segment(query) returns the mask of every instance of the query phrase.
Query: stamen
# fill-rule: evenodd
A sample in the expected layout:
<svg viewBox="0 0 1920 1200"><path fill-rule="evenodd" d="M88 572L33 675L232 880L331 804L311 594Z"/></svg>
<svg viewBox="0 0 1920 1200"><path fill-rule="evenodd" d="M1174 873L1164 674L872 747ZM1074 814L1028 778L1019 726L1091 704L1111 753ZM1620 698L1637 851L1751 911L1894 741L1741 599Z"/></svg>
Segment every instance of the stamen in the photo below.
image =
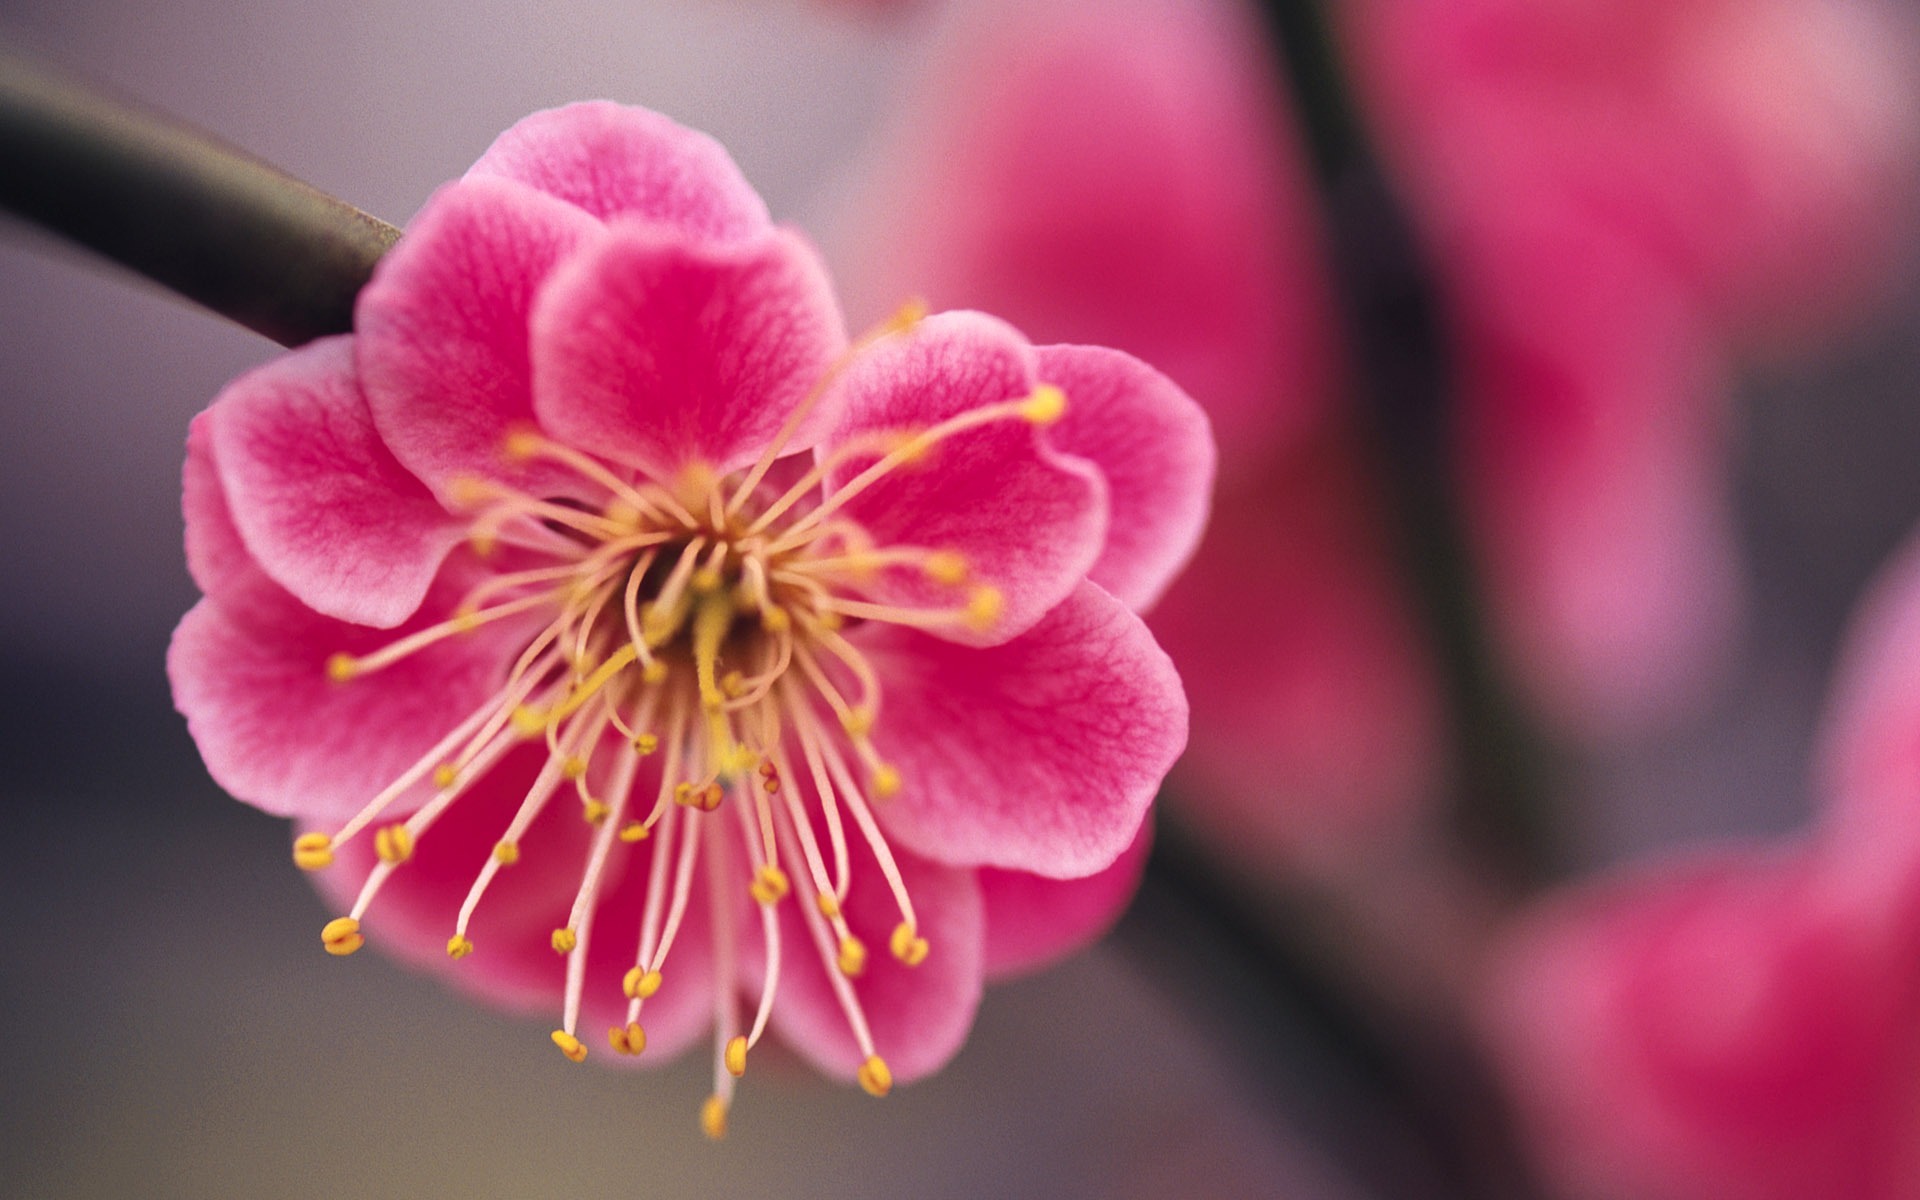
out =
<svg viewBox="0 0 1920 1200"><path fill-rule="evenodd" d="M364 945L365 940L360 931L360 922L352 917L341 917L328 922L323 928L321 936L324 947L328 953L337 956L344 956L352 954Z"/></svg>
<svg viewBox="0 0 1920 1200"><path fill-rule="evenodd" d="M799 403L727 502L727 515L737 513L781 455L808 415L833 383L858 356L882 339L911 329L926 316L926 302L916 299L905 303L889 319L854 341L828 368Z"/></svg>
<svg viewBox="0 0 1920 1200"><path fill-rule="evenodd" d="M313 871L325 868L333 863L332 840L328 834L321 832L310 832L301 835L295 839L293 853L294 862L302 870Z"/></svg>
<svg viewBox="0 0 1920 1200"><path fill-rule="evenodd" d="M817 507L797 520L768 548L773 554L790 547L797 537L819 524L902 465L919 458L938 443L966 431L1002 420L1019 419L1038 424L1050 423L1064 413L1065 395L1050 385L1043 385L1029 398L978 407L956 415L914 435L825 498Z"/></svg>
<svg viewBox="0 0 1920 1200"><path fill-rule="evenodd" d="M577 1037L565 1030L554 1030L550 1036L553 1042L569 1060L575 1063L583 1063L587 1055L586 1047Z"/></svg>

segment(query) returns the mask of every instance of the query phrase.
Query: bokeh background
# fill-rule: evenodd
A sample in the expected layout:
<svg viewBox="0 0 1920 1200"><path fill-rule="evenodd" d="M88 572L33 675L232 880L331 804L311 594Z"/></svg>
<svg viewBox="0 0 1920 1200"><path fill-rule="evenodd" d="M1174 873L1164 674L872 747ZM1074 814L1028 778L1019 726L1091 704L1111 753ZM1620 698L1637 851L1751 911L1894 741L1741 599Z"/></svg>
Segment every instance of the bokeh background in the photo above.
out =
<svg viewBox="0 0 1920 1200"><path fill-rule="evenodd" d="M161 662L170 629L196 597L181 560L177 478L186 422L230 378L276 347L17 223L0 223L0 912L0 1194L34 1197L732 1195L1357 1197L1423 1195L1418 1151L1359 1097L1308 1028L1184 913L1152 903L1099 947L1041 976L990 991L974 1037L951 1069L880 1104L791 1068L755 1068L720 1147L695 1132L704 1062L639 1073L572 1067L546 1044L547 1023L486 1013L371 953L336 962L314 944L326 911L286 860L286 827L226 798L205 777L169 700ZM826 221L841 179L940 30L936 11L874 19L797 0L626 0L620 3L415 0L0 0L0 41L197 124L384 218L400 222L512 121L536 108L594 95L647 104L721 138L782 219ZM1920 294L1909 284L1899 301L1823 357L1743 381L1736 441L1739 512L1754 604L1740 659L1706 711L1651 738L1575 762L1584 862L1607 862L1686 838L1789 830L1804 820L1806 761L1831 656L1845 615L1874 568L1920 514Z"/></svg>

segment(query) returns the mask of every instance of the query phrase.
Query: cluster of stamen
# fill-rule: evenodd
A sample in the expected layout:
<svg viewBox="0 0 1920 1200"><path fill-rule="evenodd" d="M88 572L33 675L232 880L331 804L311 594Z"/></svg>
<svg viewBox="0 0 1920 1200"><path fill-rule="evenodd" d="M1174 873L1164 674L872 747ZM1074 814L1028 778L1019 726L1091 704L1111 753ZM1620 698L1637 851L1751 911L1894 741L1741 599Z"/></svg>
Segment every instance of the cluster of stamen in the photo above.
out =
<svg viewBox="0 0 1920 1200"><path fill-rule="evenodd" d="M723 1135L735 1082L767 1027L781 974L780 904L796 902L861 1057L854 1074L871 1095L885 1095L893 1082L851 981L864 972L870 952L843 916L851 887L886 887L898 914L886 951L911 968L931 953L906 886L873 811L903 787L902 773L880 756L871 735L881 711L881 681L847 631L850 622L880 621L922 629L992 626L1002 607L998 590L972 580L966 559L946 547L876 544L843 507L891 473L916 469L945 438L994 422L1057 420L1065 397L1045 385L1030 396L973 410L933 427L867 435L824 456L788 489L771 488L766 477L807 410L804 404L754 467L723 479L695 463L670 480L614 466L527 429L510 434L504 449L511 459L559 464L598 504L543 498L488 480L463 483L456 498L471 508L470 542L483 555L510 544L529 565L487 578L445 620L363 656L335 655L326 669L342 686L438 643L513 617L544 616L499 689L337 831L299 836L293 858L302 869L324 869L342 844L371 830L377 859L349 912L322 930L328 952L350 955L364 943L360 923L384 883L471 784L527 740L545 741L546 760L470 886L445 948L456 961L476 952L469 926L493 880L520 859L527 830L556 799L570 793L593 832L571 912L550 943L567 960L562 1019L551 1040L573 1062L588 1056L577 1028L597 904L616 853L650 856L638 943L622 984L627 1018L606 1035L615 1054L645 1051L644 1005L663 985L697 878L705 877L714 914L716 1084L700 1115L705 1132ZM750 1022L741 1028L732 915L744 901L757 906L765 947L765 980ZM915 571L951 601L924 608L885 602L868 589L883 572ZM861 839L878 868L879 884L852 878L850 840ZM822 481L863 458L872 462L825 495ZM642 759L658 756L658 786L640 787ZM380 823L392 808L411 815Z"/></svg>

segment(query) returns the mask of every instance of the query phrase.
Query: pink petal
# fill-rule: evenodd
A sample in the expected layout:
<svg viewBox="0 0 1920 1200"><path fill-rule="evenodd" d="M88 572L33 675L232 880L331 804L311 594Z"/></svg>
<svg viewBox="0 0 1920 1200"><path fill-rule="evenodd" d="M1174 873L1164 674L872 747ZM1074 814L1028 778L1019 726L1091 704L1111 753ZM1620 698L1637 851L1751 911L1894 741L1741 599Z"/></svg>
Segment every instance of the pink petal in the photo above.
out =
<svg viewBox="0 0 1920 1200"><path fill-rule="evenodd" d="M995 647L975 649L891 627L865 627L859 642L884 682L883 707L873 738L883 758L900 768L906 786L880 813L885 828L904 845L940 862L1001 867L1064 880L1104 870L1132 844L1156 789L1187 740L1187 704L1173 666L1137 617L1095 585L1083 584L1024 635Z"/></svg>
<svg viewBox="0 0 1920 1200"><path fill-rule="evenodd" d="M1428 812L1446 769L1441 717L1432 664L1403 599L1403 585L1388 557L1384 535L1362 489L1355 461L1345 444L1326 439L1304 446L1257 486L1230 485L1221 491L1201 549L1150 619L1155 634L1177 665L1193 707L1193 741L1176 771L1175 801L1217 850L1262 870L1309 855L1342 857L1405 828Z"/></svg>
<svg viewBox="0 0 1920 1200"><path fill-rule="evenodd" d="M857 324L877 319L910 295L926 295L937 308L975 308L1004 316L1036 341L1114 345L1163 370L1208 410L1236 472L1296 435L1327 409L1338 371L1314 196L1300 147L1251 13L1214 0L1057 0L1044 4L966 6L875 154L831 255Z"/></svg>
<svg viewBox="0 0 1920 1200"><path fill-rule="evenodd" d="M1483 1025L1500 1054L1535 1140L1536 1157L1571 1195L1628 1198L1717 1196L1738 1200L1891 1200L1907 1192L1883 1189L1891 1158L1910 1135L1912 1090L1906 1083L1906 972L1894 947L1864 939L1824 902L1801 861L1736 851L1649 870L1560 899L1520 928L1497 959Z"/></svg>
<svg viewBox="0 0 1920 1200"><path fill-rule="evenodd" d="M571 494L580 487L576 477L548 464L511 464L503 453L503 436L514 427L534 424L528 324L536 293L559 260L604 227L578 209L508 179L479 178L450 184L434 195L381 263L356 304L356 352L363 387L381 437L405 466L442 497L463 476L502 480L543 495Z"/></svg>
<svg viewBox="0 0 1920 1200"><path fill-rule="evenodd" d="M1062 880L986 867L977 872L986 908L986 972L989 979L1000 979L1034 970L1082 948L1101 937L1123 913L1138 887L1152 843L1152 822L1143 822L1133 842L1112 865L1085 878Z"/></svg>
<svg viewBox="0 0 1920 1200"><path fill-rule="evenodd" d="M759 234L771 224L764 204L718 141L649 110L602 101L590 101L534 113L501 134L469 172L468 178L500 177L515 180L578 207L604 220L633 215L703 239L734 239Z"/></svg>
<svg viewBox="0 0 1920 1200"><path fill-rule="evenodd" d="M841 317L818 258L799 237L783 230L725 245L701 244L659 227L625 224L568 260L547 285L533 315L535 402L543 425L561 439L668 477L696 460L723 473L753 463L846 346ZM788 447L805 449L815 436L808 426Z"/></svg>
<svg viewBox="0 0 1920 1200"><path fill-rule="evenodd" d="M268 604L291 603L284 590L265 575L242 539L229 508L213 446L212 419L205 410L193 419L188 431L186 460L183 469L183 507L186 561L193 580L205 594L237 610L244 610L264 597Z"/></svg>
<svg viewBox="0 0 1920 1200"><path fill-rule="evenodd" d="M904 544L958 552L966 560L973 582L998 588L1005 604L997 622L985 630L957 622L941 629L941 636L969 644L999 643L1030 627L1066 596L1096 562L1107 530L1105 485L1091 464L1056 452L1045 429L1013 417L953 435L859 494L842 509L881 545ZM867 433L921 430L973 409L1028 396L1036 387L1036 353L1013 329L978 313L946 313L923 320L909 332L884 339L851 363L835 392L844 406L825 440L825 450ZM937 610L960 608L966 597L911 570L884 572L868 589L879 601ZM877 456L861 455L832 470L825 479L828 495L858 476Z"/></svg>
<svg viewBox="0 0 1920 1200"><path fill-rule="evenodd" d="M435 744L455 722L503 684L508 660L532 634L534 617L500 621L470 635L450 637L387 668L338 685L328 677L327 662L334 653L365 654L446 618L477 574L462 556L453 558L414 617L393 630L371 629L320 616L270 584L250 589L244 606L217 597L203 600L184 617L173 638L167 663L175 700L214 779L235 796L271 813L330 823L349 817Z"/></svg>
<svg viewBox="0 0 1920 1200"><path fill-rule="evenodd" d="M1920 930L1920 802L1920 540L1910 539L1890 566L1885 568L1856 616L1842 656L1821 742L1820 797L1853 886L1878 909L1889 907L1889 890L1913 929Z"/></svg>
<svg viewBox="0 0 1920 1200"><path fill-rule="evenodd" d="M1151 607L1197 547L1206 519L1214 478L1215 448L1206 414L1170 380L1127 354L1097 347L1039 347L1039 376L1062 389L1068 397L1067 414L1049 433L1056 449L1093 461L1107 482L1109 521L1105 547L1087 577L1139 612Z"/></svg>
<svg viewBox="0 0 1920 1200"><path fill-rule="evenodd" d="M472 954L456 962L445 951L465 897L524 798L545 758L544 748L531 747L517 752L472 785L417 842L413 854L382 886L363 924L370 945L498 1005L542 1014L557 1028L560 1022L566 960L552 949L552 931L566 927L587 860L593 827L586 824L570 787L554 797L520 842L520 860L498 873L477 908L467 935L474 945ZM642 1008L648 1051L637 1060L615 1055L606 1048L605 1030L627 1022L622 979L634 962L653 845L614 843L587 943L588 962L578 1034L598 1062L660 1064L672 1058L708 1030L712 1011L712 935L702 887L697 887L664 972L662 987ZM313 877L341 912L346 912L375 861L370 835L337 849L335 864ZM636 789L650 799L653 784Z"/></svg>
<svg viewBox="0 0 1920 1200"><path fill-rule="evenodd" d="M249 551L265 572L310 607L326 615L361 624L390 627L405 619L420 603L449 549L461 539L463 523L446 512L381 443L354 375L351 338L324 339L276 359L230 384L204 417L229 509Z"/></svg>
<svg viewBox="0 0 1920 1200"><path fill-rule="evenodd" d="M867 947L866 966L853 985L876 1047L896 1082L908 1082L934 1072L954 1056L971 1027L982 992L984 919L975 872L930 862L894 846L894 853L930 953L917 967L907 967L889 952L889 940L902 915L865 842L852 835L852 883L843 911L853 934ZM813 900L804 890L781 903L780 934L783 940L783 965L772 1022L784 1042L827 1075L850 1080L864 1060L827 975L834 968L824 962L796 906ZM747 994L751 1003L765 967L750 963Z"/></svg>
<svg viewBox="0 0 1920 1200"><path fill-rule="evenodd" d="M1494 614L1536 700L1552 719L1590 739L1646 730L1698 701L1739 624L1740 592L1724 462L1725 385L1710 347L1669 280L1622 243L1551 218L1519 212L1485 236L1498 244L1460 277L1470 357L1463 413L1461 474L1486 562Z"/></svg>

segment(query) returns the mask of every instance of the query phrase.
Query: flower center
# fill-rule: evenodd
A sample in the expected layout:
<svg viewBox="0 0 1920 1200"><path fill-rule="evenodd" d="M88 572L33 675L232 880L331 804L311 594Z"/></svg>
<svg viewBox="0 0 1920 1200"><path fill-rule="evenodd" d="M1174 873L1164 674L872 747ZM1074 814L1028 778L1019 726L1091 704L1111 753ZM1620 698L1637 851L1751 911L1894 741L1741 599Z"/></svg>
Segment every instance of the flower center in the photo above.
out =
<svg viewBox="0 0 1920 1200"><path fill-rule="evenodd" d="M593 832L575 901L550 943L567 961L562 1020L552 1039L575 1062L587 1056L577 1031L592 923L618 854L649 853L646 893L632 965L623 980L627 1019L607 1036L616 1053L642 1053L644 1005L670 978L670 958L698 878L706 878L713 908L717 1077L701 1123L712 1137L723 1134L735 1079L767 1027L782 973L779 909L801 879L800 913L861 1056L855 1074L867 1091L883 1096L892 1084L852 982L867 968L868 950L844 916L853 889L885 888L898 915L887 948L905 966L918 966L931 951L873 806L903 789L902 773L881 757L872 735L882 710L882 680L858 644L858 625L881 622L926 630L992 626L1002 608L1000 592L973 579L966 558L946 547L877 544L844 507L889 474L916 469L943 440L994 421L1052 422L1064 409L1064 396L1046 385L1030 396L973 410L934 426L863 436L833 450L782 489L768 479L805 406L752 469L722 477L696 463L669 480L615 466L527 429L506 438L510 458L559 464L589 501L540 498L487 480L462 483L454 499L471 507L470 543L500 570L470 590L449 618L364 656L334 655L326 669L343 686L447 638L476 635L506 618L544 621L513 660L501 687L338 831L298 837L294 861L310 871L330 865L335 849L371 828L378 858L348 914L326 925L322 940L330 953L350 954L365 942L359 924L381 887L463 793L521 743L544 741L545 763L471 884L446 945L454 960L475 952L469 925L495 877L521 859L521 840L543 810L570 793ZM747 900L758 908L765 950L765 978L750 1022L741 1022L734 915ZM879 583L904 572L931 583L937 603L921 607L888 601ZM854 877L852 841L859 839L876 866L873 879ZM823 495L828 475L863 460L871 463ZM642 761L657 756L658 774L642 786ZM379 822L395 806L412 812L402 821Z"/></svg>

